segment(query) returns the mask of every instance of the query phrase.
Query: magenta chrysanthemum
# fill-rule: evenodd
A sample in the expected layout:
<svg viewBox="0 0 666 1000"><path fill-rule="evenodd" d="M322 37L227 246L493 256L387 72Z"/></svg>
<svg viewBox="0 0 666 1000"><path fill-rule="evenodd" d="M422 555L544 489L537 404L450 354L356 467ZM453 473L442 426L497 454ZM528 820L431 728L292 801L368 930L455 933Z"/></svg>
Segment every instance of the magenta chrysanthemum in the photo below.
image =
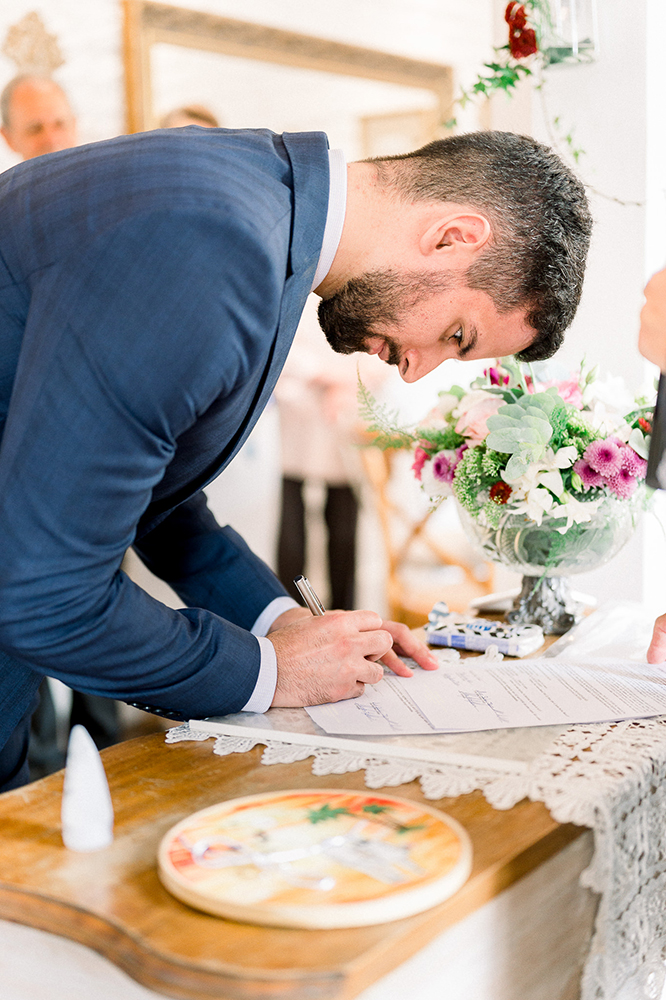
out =
<svg viewBox="0 0 666 1000"><path fill-rule="evenodd" d="M450 484L452 482L455 470L459 460L455 451L449 450L443 450L436 454L433 459L433 466L432 470L434 478L439 481Z"/></svg>
<svg viewBox="0 0 666 1000"><path fill-rule="evenodd" d="M582 481L584 489L588 489L592 487L599 487L604 485L604 480L602 476L594 470L585 458L581 458L576 461L573 466L573 470L579 475Z"/></svg>
<svg viewBox="0 0 666 1000"><path fill-rule="evenodd" d="M621 451L621 469L628 471L633 476L640 479L645 478L647 467L647 462L642 458L629 446L624 446Z"/></svg>
<svg viewBox="0 0 666 1000"><path fill-rule="evenodd" d="M619 472L621 464L621 447L617 439L609 438L602 441L595 441L588 445L584 453L583 457L589 464L594 471L607 478Z"/></svg>
<svg viewBox="0 0 666 1000"><path fill-rule="evenodd" d="M637 479L626 469L621 468L618 472L607 478L607 484L610 490L622 499L626 499L632 496L637 487Z"/></svg>

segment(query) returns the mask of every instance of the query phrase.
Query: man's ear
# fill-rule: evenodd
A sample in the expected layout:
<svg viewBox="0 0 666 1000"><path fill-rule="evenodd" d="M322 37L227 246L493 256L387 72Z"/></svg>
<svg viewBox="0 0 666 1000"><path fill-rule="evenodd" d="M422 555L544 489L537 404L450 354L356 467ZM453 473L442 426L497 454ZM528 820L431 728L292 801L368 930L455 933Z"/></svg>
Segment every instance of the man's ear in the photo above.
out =
<svg viewBox="0 0 666 1000"><path fill-rule="evenodd" d="M484 215L473 213L458 213L458 214L442 216L429 227L422 235L420 241L421 252L427 256L434 254L444 254L451 258L460 258L467 259L487 244L493 232L489 221Z"/></svg>
<svg viewBox="0 0 666 1000"><path fill-rule="evenodd" d="M15 152L20 152L15 147L13 143L10 130L4 126L0 127L0 132L5 140L10 149Z"/></svg>

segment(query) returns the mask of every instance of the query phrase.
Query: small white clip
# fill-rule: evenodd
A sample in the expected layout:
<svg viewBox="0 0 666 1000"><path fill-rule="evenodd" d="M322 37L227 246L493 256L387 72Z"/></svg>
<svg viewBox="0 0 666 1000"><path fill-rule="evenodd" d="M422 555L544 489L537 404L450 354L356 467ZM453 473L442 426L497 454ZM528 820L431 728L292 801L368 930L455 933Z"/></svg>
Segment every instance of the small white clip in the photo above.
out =
<svg viewBox="0 0 666 1000"><path fill-rule="evenodd" d="M491 662L497 662L503 660L504 654L500 653L497 644L489 644L486 648L481 657Z"/></svg>

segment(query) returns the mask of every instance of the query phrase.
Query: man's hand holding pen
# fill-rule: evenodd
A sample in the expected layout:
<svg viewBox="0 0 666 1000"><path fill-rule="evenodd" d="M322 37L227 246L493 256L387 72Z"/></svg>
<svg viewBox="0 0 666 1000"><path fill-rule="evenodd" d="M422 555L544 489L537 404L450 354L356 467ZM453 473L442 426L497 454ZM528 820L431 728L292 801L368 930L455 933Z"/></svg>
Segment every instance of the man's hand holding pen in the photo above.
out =
<svg viewBox="0 0 666 1000"><path fill-rule="evenodd" d="M424 644L415 638L406 625L381 619L379 615L370 611L331 611L314 615L306 609L292 609L278 618L268 637L275 645L278 668L277 688L272 704L276 707L299 707L337 701L358 696L363 693L365 684L376 684L383 675L382 662L399 676L411 677L412 671L399 657L404 656L412 658L424 669L437 669L437 661Z"/></svg>

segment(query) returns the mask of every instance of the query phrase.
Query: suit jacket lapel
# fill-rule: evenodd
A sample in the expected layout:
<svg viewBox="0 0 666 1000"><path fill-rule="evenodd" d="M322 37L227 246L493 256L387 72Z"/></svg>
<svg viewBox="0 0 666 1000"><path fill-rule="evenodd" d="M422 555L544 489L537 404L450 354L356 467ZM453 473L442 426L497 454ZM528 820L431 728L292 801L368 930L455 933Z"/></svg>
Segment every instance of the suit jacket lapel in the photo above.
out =
<svg viewBox="0 0 666 1000"><path fill-rule="evenodd" d="M321 250L329 197L322 198L322 191L328 195L329 183L328 156L321 157L321 147L317 143L316 150L317 156L313 156L312 133L285 133L282 137L291 161L293 178L294 206L292 225L292 236L286 281L281 306L279 324L272 351L250 416L249 425L228 461L236 454L268 402L287 357L314 278Z"/></svg>

